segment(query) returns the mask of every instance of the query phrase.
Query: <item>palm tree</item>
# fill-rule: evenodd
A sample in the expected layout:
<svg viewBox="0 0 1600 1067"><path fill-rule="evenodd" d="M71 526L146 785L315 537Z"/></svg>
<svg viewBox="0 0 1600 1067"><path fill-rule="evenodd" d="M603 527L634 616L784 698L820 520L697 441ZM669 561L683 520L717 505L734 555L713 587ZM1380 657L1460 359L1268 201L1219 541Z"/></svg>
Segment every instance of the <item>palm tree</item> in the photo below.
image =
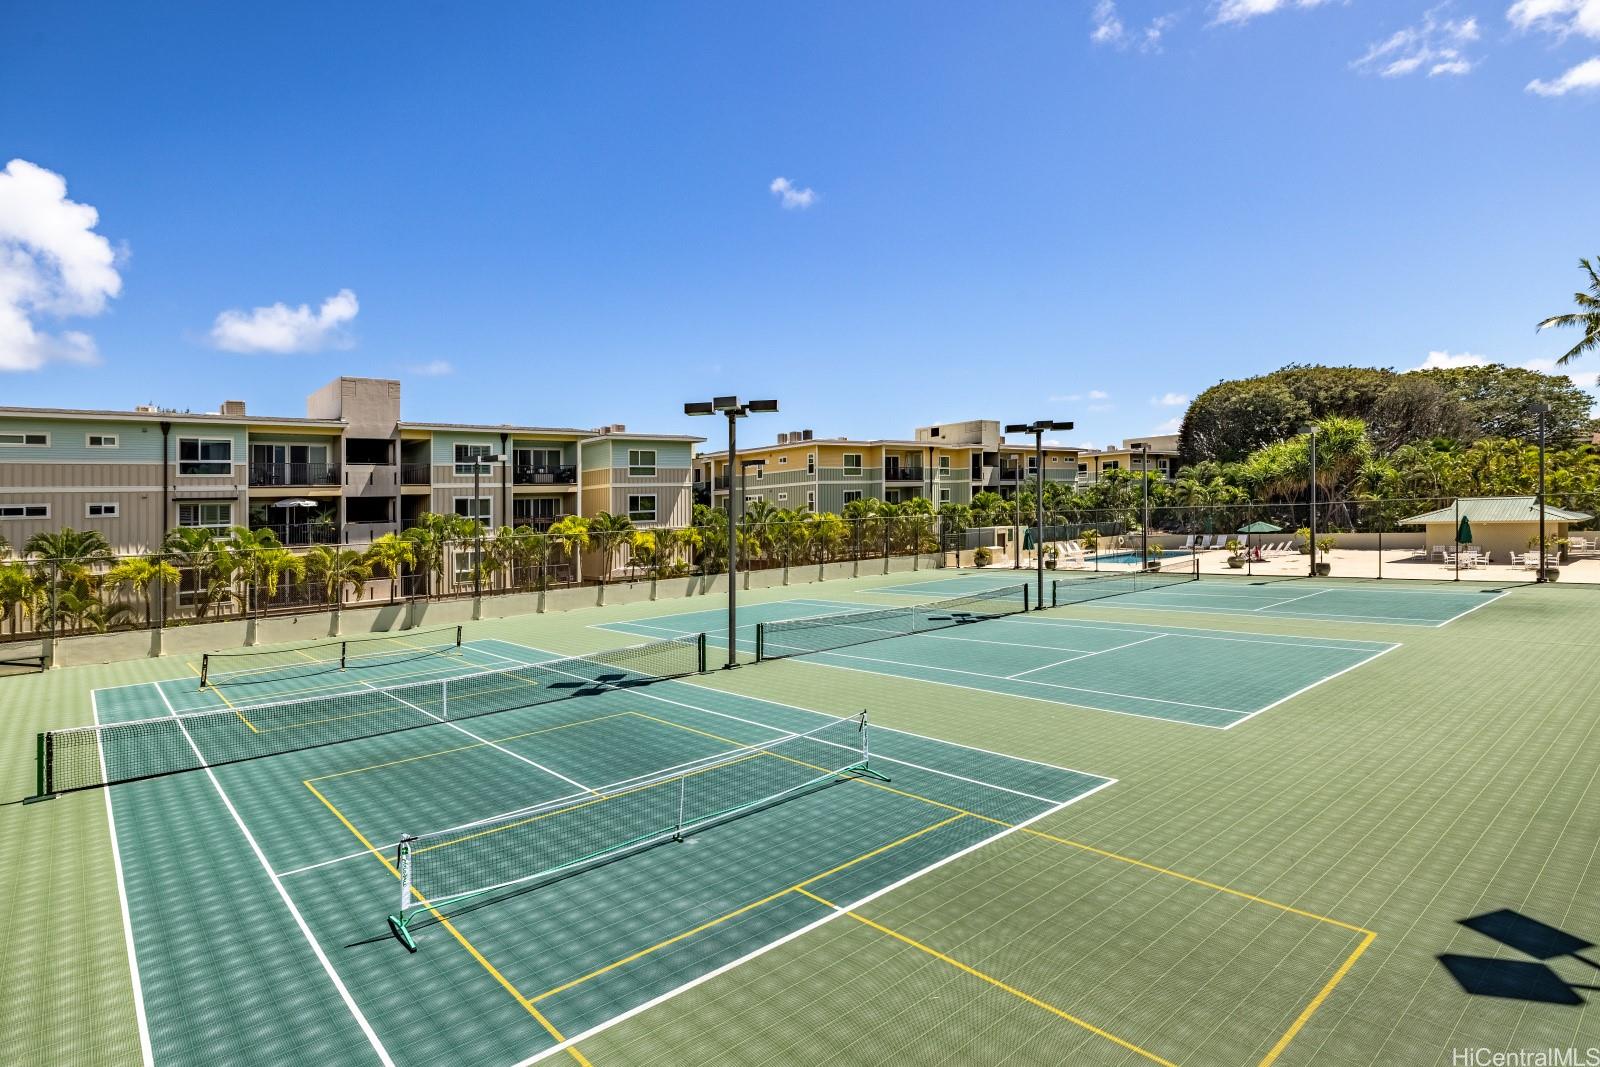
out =
<svg viewBox="0 0 1600 1067"><path fill-rule="evenodd" d="M150 623L152 616L152 606L149 591L153 585L164 600L167 586L178 584L181 580L181 573L178 568L161 556L125 557L107 572L104 578L106 584L115 587L127 586L144 600L146 626Z"/></svg>
<svg viewBox="0 0 1600 1067"><path fill-rule="evenodd" d="M30 614L34 614L36 609L38 588L27 567L19 562L0 564L0 623L11 618L13 635L20 629L20 616L13 616L11 612L19 607Z"/></svg>
<svg viewBox="0 0 1600 1067"><path fill-rule="evenodd" d="M0 559L4 559L9 554L11 546L8 540L2 535L0 535Z"/></svg>
<svg viewBox="0 0 1600 1067"><path fill-rule="evenodd" d="M552 546L551 536L530 526L520 526L512 528L502 527L496 538L496 553L502 565L507 568L508 583L511 588L521 586L516 577L521 573L537 576L533 584L542 588L542 579Z"/></svg>
<svg viewBox="0 0 1600 1067"><path fill-rule="evenodd" d="M1582 311L1549 317L1539 323L1536 330L1552 327L1577 327L1583 330L1584 336L1574 347L1556 360L1557 364L1564 365L1570 361L1600 348L1600 277L1595 264L1600 261L1598 256L1596 261L1580 258L1579 267L1587 273L1589 280L1589 292L1574 292L1574 301Z"/></svg>
<svg viewBox="0 0 1600 1067"><path fill-rule="evenodd" d="M548 534L552 543L561 547L575 563L574 579L581 579L581 553L589 548L591 520L577 515L566 515L549 527Z"/></svg>
<svg viewBox="0 0 1600 1067"><path fill-rule="evenodd" d="M236 563L226 544L206 528L180 527L170 530L162 545L162 553L170 558L181 574L187 572L195 575L195 590L196 618L204 618L210 610L227 598Z"/></svg>
<svg viewBox="0 0 1600 1067"><path fill-rule="evenodd" d="M325 603L336 607L342 603L344 587L351 584L358 598L365 584L371 577L371 568L361 553L356 550L334 546L314 546L304 556L303 567L322 588Z"/></svg>
<svg viewBox="0 0 1600 1067"><path fill-rule="evenodd" d="M807 514L803 521L806 528L806 543L816 562L825 563L835 557L849 540L849 528L842 516L829 512Z"/></svg>
<svg viewBox="0 0 1600 1067"><path fill-rule="evenodd" d="M369 567L384 572L391 582L391 604L395 602L399 579L406 567L416 564L415 542L393 533L387 533L373 539L367 550L365 560Z"/></svg>
<svg viewBox="0 0 1600 1067"><path fill-rule="evenodd" d="M882 538L885 527L882 517L883 503L871 497L846 502L843 507L843 518L851 527L853 543L856 557L860 558L867 544L881 547Z"/></svg>
<svg viewBox="0 0 1600 1067"><path fill-rule="evenodd" d="M57 630L63 620L69 629L87 629L97 633L103 633L123 620L132 611L126 605L118 604L109 608L100 602L89 574L81 574L56 589L51 602L42 605L39 620Z"/></svg>
<svg viewBox="0 0 1600 1067"><path fill-rule="evenodd" d="M235 525L230 531L230 552L238 562L237 575L245 584L245 608L252 612L257 605L258 591L264 588L269 600L276 596L281 578L284 574L291 574L297 579L303 579L306 572L305 560L282 546L272 530L264 528L255 530Z"/></svg>
<svg viewBox="0 0 1600 1067"><path fill-rule="evenodd" d="M451 543L471 536L476 527L475 521L453 514L448 515L428 512L421 515L416 525L405 530L400 536L411 543L415 564L429 579L428 596L440 589Z"/></svg>
<svg viewBox="0 0 1600 1067"><path fill-rule="evenodd" d="M37 533L25 543L24 553L45 562L54 562L62 578L68 580L90 575L94 566L111 561L112 556L109 545L98 531L77 531L70 527L64 527L56 533Z"/></svg>
<svg viewBox="0 0 1600 1067"><path fill-rule="evenodd" d="M587 537L590 544L602 554L604 563L600 577L601 585L605 584L614 561L614 555L619 548L632 545L639 534L630 518L601 510L589 523Z"/></svg>

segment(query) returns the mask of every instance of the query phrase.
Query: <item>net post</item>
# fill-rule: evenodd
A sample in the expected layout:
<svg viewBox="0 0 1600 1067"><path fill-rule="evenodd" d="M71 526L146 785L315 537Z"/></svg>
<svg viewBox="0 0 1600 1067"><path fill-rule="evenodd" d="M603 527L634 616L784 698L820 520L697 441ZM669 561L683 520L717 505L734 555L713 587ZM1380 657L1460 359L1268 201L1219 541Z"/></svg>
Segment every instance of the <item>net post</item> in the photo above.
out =
<svg viewBox="0 0 1600 1067"><path fill-rule="evenodd" d="M440 717L449 721L449 683L448 679L441 679L439 683L441 691L440 706Z"/></svg>
<svg viewBox="0 0 1600 1067"><path fill-rule="evenodd" d="M765 628L766 624L763 622L758 622L756 627L755 638L755 654L757 662L761 662L766 659L765 652Z"/></svg>
<svg viewBox="0 0 1600 1067"><path fill-rule="evenodd" d="M1062 579L1053 579L1051 585L1051 608L1059 607L1059 584Z"/></svg>
<svg viewBox="0 0 1600 1067"><path fill-rule="evenodd" d="M868 711L864 708L860 713L858 719L858 731L861 736L861 762L856 771L861 775L882 782L887 783L891 781L889 777L871 768L870 763L870 751L868 737Z"/></svg>
<svg viewBox="0 0 1600 1067"><path fill-rule="evenodd" d="M1030 588L1025 584L1021 586L1022 591L1023 611L1026 612L1030 609Z"/></svg>
<svg viewBox="0 0 1600 1067"><path fill-rule="evenodd" d="M388 916L388 923L392 932L410 952L417 952L417 947L407 928L411 917L408 913L412 892L412 843L417 838L408 834L403 834L396 846L395 866L400 876L401 884L400 906L396 912Z"/></svg>
<svg viewBox="0 0 1600 1067"><path fill-rule="evenodd" d="M210 658L210 654L206 653L202 655L202 662L200 671L199 688L203 690L208 687Z"/></svg>
<svg viewBox="0 0 1600 1067"><path fill-rule="evenodd" d="M672 840L679 842L683 840L683 832L686 801L686 792L687 774L679 775L679 793L677 819Z"/></svg>
<svg viewBox="0 0 1600 1067"><path fill-rule="evenodd" d="M460 649L463 645L463 635L464 627L459 624L455 627L454 640L454 647Z"/></svg>
<svg viewBox="0 0 1600 1067"><path fill-rule="evenodd" d="M340 653L339 662L340 670L346 670L348 661L348 640L341 640L340 645Z"/></svg>
<svg viewBox="0 0 1600 1067"><path fill-rule="evenodd" d="M49 763L49 759L51 748L50 736L48 732L42 732L37 735L36 756L37 760L36 779L36 796L43 797L52 795L52 784Z"/></svg>
<svg viewBox="0 0 1600 1067"><path fill-rule="evenodd" d="M696 644L696 652L697 660L696 673L703 674L707 672L707 634L702 631L697 635ZM758 659L760 646L760 629L758 625Z"/></svg>

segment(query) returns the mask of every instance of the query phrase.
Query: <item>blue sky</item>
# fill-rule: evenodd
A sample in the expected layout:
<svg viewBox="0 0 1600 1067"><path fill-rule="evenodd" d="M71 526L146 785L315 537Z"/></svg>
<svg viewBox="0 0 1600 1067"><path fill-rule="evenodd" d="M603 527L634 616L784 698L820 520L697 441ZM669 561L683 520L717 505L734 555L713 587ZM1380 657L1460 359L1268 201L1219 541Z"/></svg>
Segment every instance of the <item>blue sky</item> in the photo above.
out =
<svg viewBox="0 0 1600 1067"><path fill-rule="evenodd" d="M748 435L808 426L822 434L903 435L921 423L977 417L1075 419L1074 443L1156 432L1206 385L1300 360L1406 367L1476 359L1544 367L1574 339L1533 331L1538 319L1570 309L1578 256L1600 255L1594 182L1600 165L1600 0L1067 0L1051 4L563 5L12 5L0 49L0 161L15 160L0 176L0 404L100 407L150 402L204 411L237 396L262 413L301 414L305 395L337 373L401 377L407 418L712 431L680 404L716 393L779 397L784 413Z"/></svg>

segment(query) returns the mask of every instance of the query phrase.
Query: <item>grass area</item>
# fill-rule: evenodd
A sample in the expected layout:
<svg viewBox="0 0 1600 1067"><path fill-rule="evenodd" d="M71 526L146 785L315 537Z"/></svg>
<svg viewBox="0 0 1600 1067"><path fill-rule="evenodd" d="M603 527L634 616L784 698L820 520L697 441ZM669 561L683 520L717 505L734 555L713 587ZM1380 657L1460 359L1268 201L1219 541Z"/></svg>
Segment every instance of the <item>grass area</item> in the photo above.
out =
<svg viewBox="0 0 1600 1067"><path fill-rule="evenodd" d="M1293 1063L1448 1063L1451 1048L1510 1049L1600 1045L1600 1017L1591 1006L1469 995L1438 960L1441 954L1530 961L1460 921L1506 908L1592 941L1600 940L1600 898L1593 892L1600 828L1600 673L1592 622L1600 591L1556 585L1519 590L1440 629L1290 618L1228 619L1228 628L1270 635L1400 643L1400 647L1226 732L791 660L710 675L685 686L842 714L869 707L874 723L1117 779L1116 785L972 852L578 1044L579 1054L593 1064L856 1062ZM0 805L0 882L8 901L0 939L0 1063L138 1063L140 1046L103 794L92 792L36 805ZM0 784L11 799L31 791L34 731L88 722L90 689L192 673L181 661L142 661L0 679ZM579 654L632 640L591 626L682 613L681 600L469 625L468 634ZM306 1029L340 1016L337 994L319 973L304 973L300 990L240 990L220 1003L247 1016L254 1001L310 992L319 1007L292 1020ZM911 579L903 574L749 594L751 605L804 596L881 604L864 591ZM1195 614L1089 604L1042 617L1194 628ZM506 991L483 981L449 1004L421 1004L449 1034L452 1019L505 1011ZM863 894L846 879L786 904L818 917ZM272 931L219 928L207 952L250 956L251 938L293 936L280 921ZM1544 961L1567 982L1593 985L1593 969L1569 956ZM1161 671L1156 654L1117 670ZM282 1029L284 1017L268 1011L253 1026Z"/></svg>

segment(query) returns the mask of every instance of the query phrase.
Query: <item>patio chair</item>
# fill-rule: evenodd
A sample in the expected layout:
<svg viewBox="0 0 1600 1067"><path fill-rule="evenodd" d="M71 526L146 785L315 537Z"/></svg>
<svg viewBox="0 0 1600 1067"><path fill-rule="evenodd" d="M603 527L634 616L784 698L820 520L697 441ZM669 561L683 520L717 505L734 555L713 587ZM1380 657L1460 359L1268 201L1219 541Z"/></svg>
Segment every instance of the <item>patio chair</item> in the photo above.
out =
<svg viewBox="0 0 1600 1067"><path fill-rule="evenodd" d="M1190 550L1197 547L1195 543L1198 535L1190 534L1180 547L1180 550Z"/></svg>

